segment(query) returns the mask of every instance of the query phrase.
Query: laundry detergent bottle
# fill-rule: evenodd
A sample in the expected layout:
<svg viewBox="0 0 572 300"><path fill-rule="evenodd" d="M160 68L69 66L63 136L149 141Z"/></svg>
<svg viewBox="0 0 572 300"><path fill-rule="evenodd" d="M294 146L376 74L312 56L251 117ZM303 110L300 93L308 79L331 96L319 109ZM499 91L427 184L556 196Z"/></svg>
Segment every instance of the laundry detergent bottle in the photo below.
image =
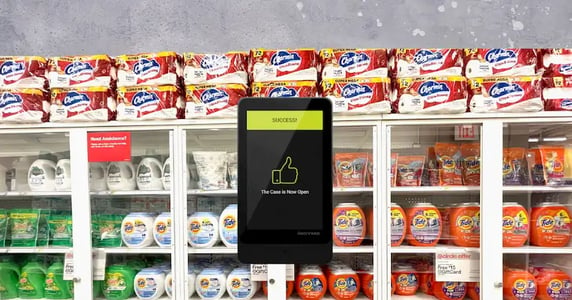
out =
<svg viewBox="0 0 572 300"><path fill-rule="evenodd" d="M134 288L133 284L136 273L134 269L126 265L112 265L106 268L105 279L103 285L103 293L106 299L111 300L122 300L130 298L134 293Z"/></svg>
<svg viewBox="0 0 572 300"><path fill-rule="evenodd" d="M70 291L73 287L73 281L64 281L63 276L64 265L60 258L48 268L46 276L44 291L46 299L73 299Z"/></svg>
<svg viewBox="0 0 572 300"><path fill-rule="evenodd" d="M39 299L44 298L44 291L45 279L47 271L45 266L41 263L37 261L32 260L22 267L20 275L18 287L19 291L19 298L24 299Z"/></svg>
<svg viewBox="0 0 572 300"><path fill-rule="evenodd" d="M0 262L0 299L13 299L18 297L18 283L20 275L20 270L19 266L10 260L6 259L6 260Z"/></svg>

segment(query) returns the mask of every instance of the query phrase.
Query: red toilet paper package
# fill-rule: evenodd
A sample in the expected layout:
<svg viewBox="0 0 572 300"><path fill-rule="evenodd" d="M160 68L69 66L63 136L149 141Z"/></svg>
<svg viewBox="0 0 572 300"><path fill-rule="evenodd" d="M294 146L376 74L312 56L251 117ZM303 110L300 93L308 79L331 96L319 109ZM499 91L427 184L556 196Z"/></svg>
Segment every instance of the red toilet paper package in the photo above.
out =
<svg viewBox="0 0 572 300"><path fill-rule="evenodd" d="M47 66L47 62L45 58L36 56L0 56L0 88L44 88L46 83L45 75Z"/></svg>
<svg viewBox="0 0 572 300"><path fill-rule="evenodd" d="M170 85L165 85L161 86L146 86L124 87L118 87L117 92L117 121L128 120L158 120L179 119L184 118L185 106L185 102L181 93L176 86Z"/></svg>
<svg viewBox="0 0 572 300"><path fill-rule="evenodd" d="M515 77L499 77L477 78L469 79L469 85L471 89L469 107L471 112L534 112L543 110L543 103L541 97L541 78L537 76L519 76Z"/></svg>
<svg viewBox="0 0 572 300"><path fill-rule="evenodd" d="M400 78L394 81L394 95L393 106L396 111L400 113L464 113L466 110L467 92L466 79L461 76L444 76L442 77L428 77Z"/></svg>
<svg viewBox="0 0 572 300"><path fill-rule="evenodd" d="M314 97L317 95L317 91L316 82L312 81L280 81L276 82L256 82L252 84L252 97L269 97L273 98L278 97L286 98L297 97Z"/></svg>
<svg viewBox="0 0 572 300"><path fill-rule="evenodd" d="M282 81L318 81L319 60L318 55L315 49L281 49L277 50L257 49L252 49L250 53L250 61L249 70L252 76L251 80L255 82Z"/></svg>
<svg viewBox="0 0 572 300"><path fill-rule="evenodd" d="M541 59L544 70L544 76L550 77L551 76L572 76L572 49L565 49L553 48L551 49L543 49Z"/></svg>
<svg viewBox="0 0 572 300"><path fill-rule="evenodd" d="M45 91L41 89L24 88L22 89L4 89L0 90L0 123L34 123L47 122L49 119L49 109L50 105Z"/></svg>
<svg viewBox="0 0 572 300"><path fill-rule="evenodd" d="M328 48L320 50L320 55L322 71L321 70L322 79L357 78L369 78L388 77L388 73L387 64L388 62L386 49L338 49Z"/></svg>
<svg viewBox="0 0 572 300"><path fill-rule="evenodd" d="M113 66L113 60L107 55L93 55L89 56L69 56L53 57L48 60L48 76L50 88L84 87L97 86L110 86L111 82L116 79L115 69Z"/></svg>
<svg viewBox="0 0 572 300"><path fill-rule="evenodd" d="M51 90L50 122L56 122L85 121L106 121L115 119L116 106L116 102L109 88L107 87L81 87L77 88L71 88L63 89L55 88Z"/></svg>
<svg viewBox="0 0 572 300"><path fill-rule="evenodd" d="M543 77L543 84L542 97L544 101L545 110L550 111L567 111L572 110L572 76L563 77L562 76L558 77Z"/></svg>
<svg viewBox="0 0 572 300"><path fill-rule="evenodd" d="M157 53L143 53L131 55L120 55L116 57L117 71L117 86L155 85L175 85L178 81L178 76L182 75L180 63L180 57L174 52L159 52Z"/></svg>
<svg viewBox="0 0 572 300"><path fill-rule="evenodd" d="M237 112L237 106L240 99L247 96L247 87L242 84L205 84L201 85L192 85L186 86L186 94L185 119L205 117L235 117Z"/></svg>
<svg viewBox="0 0 572 300"><path fill-rule="evenodd" d="M334 112L359 113L391 113L391 103L389 98L390 86L390 79L386 77L384 78L362 78L340 79L324 79L321 84L322 96L330 98L332 100Z"/></svg>
<svg viewBox="0 0 572 300"><path fill-rule="evenodd" d="M499 48L474 48L470 49L465 49L465 77L470 78L496 76L532 76L536 75L536 71L538 62L538 54L536 49Z"/></svg>
<svg viewBox="0 0 572 300"><path fill-rule="evenodd" d="M393 54L390 58L389 65L393 76L399 78L406 77L429 76L458 76L462 75L463 61L462 49L394 49Z"/></svg>
<svg viewBox="0 0 572 300"><path fill-rule="evenodd" d="M186 85L195 84L234 83L248 85L248 53L244 52L231 52L220 54L202 54L189 52L183 54L184 60L183 78Z"/></svg>

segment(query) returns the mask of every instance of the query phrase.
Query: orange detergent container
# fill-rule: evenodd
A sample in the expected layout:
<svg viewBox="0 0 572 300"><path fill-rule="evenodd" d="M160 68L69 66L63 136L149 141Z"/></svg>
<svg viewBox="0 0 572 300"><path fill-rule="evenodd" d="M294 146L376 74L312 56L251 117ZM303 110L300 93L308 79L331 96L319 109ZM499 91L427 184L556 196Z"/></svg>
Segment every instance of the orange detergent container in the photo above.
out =
<svg viewBox="0 0 572 300"><path fill-rule="evenodd" d="M287 299L291 296L294 289L294 281L287 281L286 284L286 299ZM268 296L268 292L267 283L268 282L264 281L262 283L262 288L265 296Z"/></svg>
<svg viewBox="0 0 572 300"><path fill-rule="evenodd" d="M392 295L395 294L396 286L396 282L395 277L392 273L391 278L391 293Z"/></svg>
<svg viewBox="0 0 572 300"><path fill-rule="evenodd" d="M328 289L331 295L337 300L345 300L347 299L352 300L356 298L359 294L360 290L360 281L358 276L356 272L350 268L346 266L332 266L329 271L328 278Z"/></svg>
<svg viewBox="0 0 572 300"><path fill-rule="evenodd" d="M408 222L407 231L407 240L410 245L417 246L435 246L438 242L442 233L441 218L439 211L432 203L418 203L411 207L407 211L407 218Z"/></svg>
<svg viewBox="0 0 572 300"><path fill-rule="evenodd" d="M327 283L326 278L322 271L320 267L316 265L305 265L307 266L302 266L297 276L296 277L295 288L298 295L302 300L318 300L323 298L327 290Z"/></svg>
<svg viewBox="0 0 572 300"><path fill-rule="evenodd" d="M366 234L366 221L364 211L355 203L342 203L337 205L333 213L333 238L335 246L360 246Z"/></svg>
<svg viewBox="0 0 572 300"><path fill-rule="evenodd" d="M373 240L374 234L374 225L373 208L370 206L365 209L366 217L366 222L367 226L366 231L366 237Z"/></svg>
<svg viewBox="0 0 572 300"><path fill-rule="evenodd" d="M543 202L533 207L531 214L531 227L530 242L532 245L546 247L563 247L568 245L570 238L570 221L569 212L567 208L561 204L554 202Z"/></svg>
<svg viewBox="0 0 572 300"><path fill-rule="evenodd" d="M408 296L415 295L419 287L418 275L415 270L411 266L407 265L398 265L393 268L392 274L395 278L395 294L399 295Z"/></svg>
<svg viewBox="0 0 572 300"><path fill-rule="evenodd" d="M426 294L431 295L433 295L433 284L434 274L433 267L430 267L429 269L421 271L422 270L418 271L419 283L419 289Z"/></svg>
<svg viewBox="0 0 572 300"><path fill-rule="evenodd" d="M358 272L358 274L362 291L369 299L373 299L374 290L373 277L374 277L373 266L371 265L364 265Z"/></svg>
<svg viewBox="0 0 572 300"><path fill-rule="evenodd" d="M572 279L568 274L561 270L550 268L537 268L535 276L538 287L537 300L544 300L567 299L572 299Z"/></svg>
<svg viewBox="0 0 572 300"><path fill-rule="evenodd" d="M450 213L454 206L455 205L439 205L438 208L441 215L442 225L442 232L441 237L439 241L439 244L450 244L451 240L450 231Z"/></svg>
<svg viewBox="0 0 572 300"><path fill-rule="evenodd" d="M432 286L433 288L433 295L437 298L441 300L458 299L464 299L466 295L466 290L467 290L465 282L440 282L434 281Z"/></svg>
<svg viewBox="0 0 572 300"><path fill-rule="evenodd" d="M467 285L467 296L472 300L480 300L480 283L478 282L468 282Z"/></svg>
<svg viewBox="0 0 572 300"><path fill-rule="evenodd" d="M503 204L503 247L522 247L526 242L529 235L529 218L526 209L521 205L515 202L508 202Z"/></svg>
<svg viewBox="0 0 572 300"><path fill-rule="evenodd" d="M525 270L517 269L505 268L503 275L503 296L504 300L534 300L536 296L537 292L537 284L535 279L533 275Z"/></svg>
<svg viewBox="0 0 572 300"><path fill-rule="evenodd" d="M450 222L450 233L453 245L463 247L480 247L480 207L479 203L463 203L453 208L449 216Z"/></svg>
<svg viewBox="0 0 572 300"><path fill-rule="evenodd" d="M405 238L406 232L406 227L407 221L405 213L402 207L392 202L391 207L390 215L391 219L391 246L393 247L400 246Z"/></svg>

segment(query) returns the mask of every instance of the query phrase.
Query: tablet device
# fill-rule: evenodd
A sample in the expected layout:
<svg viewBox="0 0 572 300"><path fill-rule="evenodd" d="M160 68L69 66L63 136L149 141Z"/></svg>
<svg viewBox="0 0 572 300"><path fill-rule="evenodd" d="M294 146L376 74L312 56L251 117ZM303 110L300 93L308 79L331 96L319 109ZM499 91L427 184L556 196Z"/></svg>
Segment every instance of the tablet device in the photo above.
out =
<svg viewBox="0 0 572 300"><path fill-rule="evenodd" d="M332 257L332 104L327 98L245 98L239 101L238 110L238 254L241 263L288 264L321 264L329 262Z"/></svg>

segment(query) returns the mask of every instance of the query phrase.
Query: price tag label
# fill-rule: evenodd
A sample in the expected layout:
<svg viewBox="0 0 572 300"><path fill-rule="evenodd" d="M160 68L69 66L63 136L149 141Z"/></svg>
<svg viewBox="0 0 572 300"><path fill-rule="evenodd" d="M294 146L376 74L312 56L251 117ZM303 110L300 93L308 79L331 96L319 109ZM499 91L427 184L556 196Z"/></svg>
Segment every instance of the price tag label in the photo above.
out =
<svg viewBox="0 0 572 300"><path fill-rule="evenodd" d="M71 251L65 253L64 264L64 270L63 279L66 280L73 280L74 274L74 269L73 252Z"/></svg>
<svg viewBox="0 0 572 300"><path fill-rule="evenodd" d="M435 276L436 281L476 282L480 282L480 263L479 259L480 257L479 252L462 249L443 249L437 251L435 255Z"/></svg>
<svg viewBox="0 0 572 300"><path fill-rule="evenodd" d="M256 281L267 281L268 279L268 272L267 265L265 264L252 264L251 267L251 280ZM293 264L289 264L287 265L286 266L286 280L289 281L294 281L294 266Z"/></svg>

